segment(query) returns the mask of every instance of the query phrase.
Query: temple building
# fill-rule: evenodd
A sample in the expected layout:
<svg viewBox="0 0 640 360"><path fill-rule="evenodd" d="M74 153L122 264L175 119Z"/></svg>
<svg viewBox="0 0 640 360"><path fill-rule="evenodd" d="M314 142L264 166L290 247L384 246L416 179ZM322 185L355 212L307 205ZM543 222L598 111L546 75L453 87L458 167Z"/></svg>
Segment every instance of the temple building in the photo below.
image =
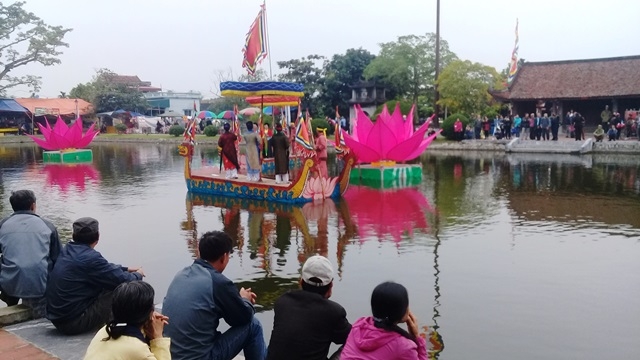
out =
<svg viewBox="0 0 640 360"><path fill-rule="evenodd" d="M378 106L383 104L387 101L386 96L386 89L382 86L378 85L374 82L359 81L351 86L352 96L349 101L350 107L349 119L355 119L356 115L353 105L357 104L361 106L364 112L369 116L373 116Z"/></svg>
<svg viewBox="0 0 640 360"><path fill-rule="evenodd" d="M618 112L627 118L629 114L636 114L636 110L640 108L640 55L608 58L543 62L524 62L507 90L492 93L495 99L510 103L512 114L521 114L538 112L557 113L564 115L571 110L579 112L585 117L587 126L593 127L600 123L602 112L607 105L612 112Z"/></svg>

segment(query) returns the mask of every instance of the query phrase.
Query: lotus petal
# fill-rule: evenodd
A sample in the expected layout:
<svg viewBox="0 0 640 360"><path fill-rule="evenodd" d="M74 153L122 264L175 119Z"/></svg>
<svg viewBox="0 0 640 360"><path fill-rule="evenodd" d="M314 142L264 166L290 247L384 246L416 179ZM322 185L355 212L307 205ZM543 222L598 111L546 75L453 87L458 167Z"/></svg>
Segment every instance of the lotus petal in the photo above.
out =
<svg viewBox="0 0 640 360"><path fill-rule="evenodd" d="M408 159L411 154L420 149L420 146L424 139L424 135L428 129L427 124L423 124L418 131L416 131L412 137L398 144L392 149L389 152L386 159L390 160L399 161L404 161ZM423 147L420 152L424 151Z"/></svg>
<svg viewBox="0 0 640 360"><path fill-rule="evenodd" d="M89 128L83 137L75 143L74 147L80 149L78 148L83 148L89 145L95 138L98 134L98 131L94 130L95 124L94 122Z"/></svg>
<svg viewBox="0 0 640 360"><path fill-rule="evenodd" d="M418 157L422 153L441 132L441 129L434 134L423 140L419 146L416 150L410 154L409 153L409 158L414 158Z"/></svg>
<svg viewBox="0 0 640 360"><path fill-rule="evenodd" d="M377 161L381 159L382 155L378 150L371 148L367 145L351 138L349 134L343 131L342 133L345 143L353 152L357 157L359 162L363 162L365 163Z"/></svg>
<svg viewBox="0 0 640 360"><path fill-rule="evenodd" d="M358 104L356 107L357 124L356 133L358 143L359 142L366 143L370 132L374 125L370 119L366 115L362 109Z"/></svg>
<svg viewBox="0 0 640 360"><path fill-rule="evenodd" d="M403 135L404 133L404 139L410 138L413 135L414 131L413 121L414 117L415 109L415 104L413 104L409 114L408 113L407 118L404 122L404 130Z"/></svg>

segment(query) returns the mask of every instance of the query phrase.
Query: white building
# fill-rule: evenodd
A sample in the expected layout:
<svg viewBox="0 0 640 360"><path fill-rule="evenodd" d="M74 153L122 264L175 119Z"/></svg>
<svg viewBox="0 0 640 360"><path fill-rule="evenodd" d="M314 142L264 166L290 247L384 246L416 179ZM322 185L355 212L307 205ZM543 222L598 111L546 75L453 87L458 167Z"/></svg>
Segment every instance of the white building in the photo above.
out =
<svg viewBox="0 0 640 360"><path fill-rule="evenodd" d="M202 97L201 93L193 91L185 92L161 91L155 92L147 92L143 93L151 108L151 112L147 115L156 116L165 112L172 111L188 116L192 116L195 107L196 111L200 111L200 101Z"/></svg>

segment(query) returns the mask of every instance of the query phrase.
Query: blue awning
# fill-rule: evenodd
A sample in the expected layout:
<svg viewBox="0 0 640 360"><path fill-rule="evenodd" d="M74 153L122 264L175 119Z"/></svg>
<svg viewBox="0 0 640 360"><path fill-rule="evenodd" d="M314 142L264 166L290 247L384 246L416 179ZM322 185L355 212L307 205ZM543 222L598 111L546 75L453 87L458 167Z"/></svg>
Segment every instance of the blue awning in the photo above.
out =
<svg viewBox="0 0 640 360"><path fill-rule="evenodd" d="M28 111L14 100L10 99L0 99L0 112L16 112L25 113Z"/></svg>

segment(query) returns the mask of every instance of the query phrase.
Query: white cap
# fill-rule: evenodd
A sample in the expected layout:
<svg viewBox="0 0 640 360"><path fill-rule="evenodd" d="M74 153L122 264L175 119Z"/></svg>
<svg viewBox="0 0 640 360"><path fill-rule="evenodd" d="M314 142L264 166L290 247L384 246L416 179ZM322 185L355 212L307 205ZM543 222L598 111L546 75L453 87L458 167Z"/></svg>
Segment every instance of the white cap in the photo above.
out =
<svg viewBox="0 0 640 360"><path fill-rule="evenodd" d="M302 269L302 280L306 283L313 286L325 286L330 284L333 279L333 269L330 261L325 257L319 255L315 255L307 259Z"/></svg>

